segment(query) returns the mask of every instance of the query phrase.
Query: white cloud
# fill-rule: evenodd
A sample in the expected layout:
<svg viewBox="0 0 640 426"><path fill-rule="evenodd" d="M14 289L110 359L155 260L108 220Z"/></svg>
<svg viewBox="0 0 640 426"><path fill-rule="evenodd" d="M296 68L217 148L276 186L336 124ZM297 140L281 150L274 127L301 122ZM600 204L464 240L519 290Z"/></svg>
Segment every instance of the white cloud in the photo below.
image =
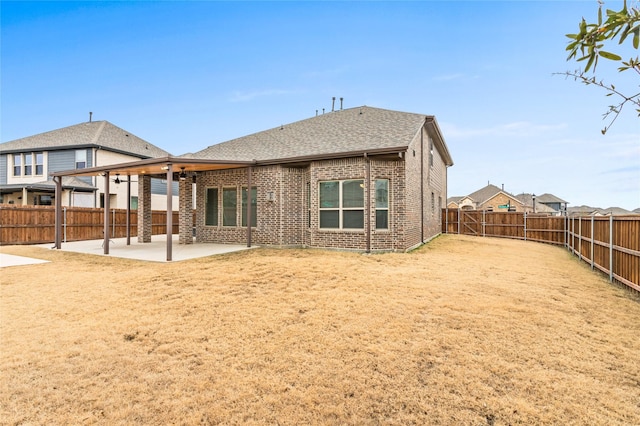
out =
<svg viewBox="0 0 640 426"><path fill-rule="evenodd" d="M536 124L524 121L506 123L490 127L478 128L462 128L450 123L440 123L444 133L448 139L458 139L473 138L481 136L502 137L506 136L511 137L530 137L566 129L567 125L565 123L553 124Z"/></svg>

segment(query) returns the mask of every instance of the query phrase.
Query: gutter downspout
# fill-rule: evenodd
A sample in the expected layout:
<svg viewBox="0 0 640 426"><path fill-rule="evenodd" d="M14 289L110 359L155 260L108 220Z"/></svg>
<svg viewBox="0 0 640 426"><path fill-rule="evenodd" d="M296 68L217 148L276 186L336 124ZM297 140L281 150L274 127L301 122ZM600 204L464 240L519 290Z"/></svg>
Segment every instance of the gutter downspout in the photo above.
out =
<svg viewBox="0 0 640 426"><path fill-rule="evenodd" d="M421 243L424 243L424 140L423 140L425 125L421 128L420 147L421 154L420 157L420 199L421 223ZM426 125L426 119L425 122Z"/></svg>
<svg viewBox="0 0 640 426"><path fill-rule="evenodd" d="M370 176L371 172L370 157L364 152L365 166L365 206L368 206L365 210L366 215L365 217L366 221L365 225L367 229L366 234L366 253L371 253L371 237L372 233L371 226L371 178Z"/></svg>
<svg viewBox="0 0 640 426"><path fill-rule="evenodd" d="M99 195L99 189L95 189L97 190L94 193L94 207L95 209L98 205ZM98 146L94 151L94 164L91 166L96 167L97 165L98 150L101 148ZM98 188L98 177L94 175L93 179L94 187Z"/></svg>
<svg viewBox="0 0 640 426"><path fill-rule="evenodd" d="M252 242L252 238L251 221L252 220L251 213L251 190L252 180L251 182L252 174L252 166L249 166L247 170L247 195L246 216L247 234L246 232L247 240L247 247L251 247Z"/></svg>

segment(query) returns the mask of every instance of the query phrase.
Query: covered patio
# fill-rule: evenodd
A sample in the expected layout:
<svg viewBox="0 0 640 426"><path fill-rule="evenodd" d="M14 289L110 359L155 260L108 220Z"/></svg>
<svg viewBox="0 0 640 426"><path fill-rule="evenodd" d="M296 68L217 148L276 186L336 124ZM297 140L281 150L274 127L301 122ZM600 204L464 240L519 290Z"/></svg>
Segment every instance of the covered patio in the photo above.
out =
<svg viewBox="0 0 640 426"><path fill-rule="evenodd" d="M245 168L247 177L247 186L251 188L251 178L254 162L240 161L226 161L196 159L169 156L132 162L57 172L51 174L56 185L55 194L55 240L53 248L62 249L62 177L77 176L102 176L104 180L104 193L108 195L111 178L120 179L127 184L127 200L131 198L131 176L138 176L138 214L137 237L138 248L129 249L139 251L151 248L152 240L164 239L166 261L174 260L173 247L174 239L182 246L193 245L192 211L193 207L193 184L196 180L197 173L216 170ZM151 177L166 180L166 235L152 238L151 229ZM104 199L104 238L101 242L101 254L108 255L114 240L109 237L109 198L107 195ZM173 181L179 181L179 233L177 237L172 234L173 226ZM124 246L131 246L130 223L126 224L127 237L123 239ZM247 240L246 247L251 247L251 227L247 227ZM250 224L251 214L250 204L247 203L247 218ZM127 202L127 221L130 213L130 202ZM68 244L75 243L65 243L65 249Z"/></svg>
<svg viewBox="0 0 640 426"><path fill-rule="evenodd" d="M158 262L165 262L167 235L153 235L151 241L147 243L139 243L136 239L127 244L127 238L113 238L109 240L110 248L109 256L128 259ZM178 241L179 235L172 235L174 246L172 252L172 261L181 261L221 254L235 252L252 248L244 245L205 243L183 244L175 245ZM85 254L104 255L104 242L100 240L88 240L84 241L65 242L61 250L65 251ZM44 248L51 248L50 244L39 245Z"/></svg>

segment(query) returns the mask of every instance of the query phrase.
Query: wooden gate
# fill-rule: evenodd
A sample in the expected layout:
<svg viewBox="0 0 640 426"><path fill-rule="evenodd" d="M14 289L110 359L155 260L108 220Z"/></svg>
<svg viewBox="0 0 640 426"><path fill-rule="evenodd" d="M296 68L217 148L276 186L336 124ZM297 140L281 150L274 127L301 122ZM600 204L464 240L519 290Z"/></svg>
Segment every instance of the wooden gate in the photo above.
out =
<svg viewBox="0 0 640 426"><path fill-rule="evenodd" d="M476 236L480 235L482 223L481 222L482 217L481 216L482 212L476 211L461 211L461 233L463 234Z"/></svg>

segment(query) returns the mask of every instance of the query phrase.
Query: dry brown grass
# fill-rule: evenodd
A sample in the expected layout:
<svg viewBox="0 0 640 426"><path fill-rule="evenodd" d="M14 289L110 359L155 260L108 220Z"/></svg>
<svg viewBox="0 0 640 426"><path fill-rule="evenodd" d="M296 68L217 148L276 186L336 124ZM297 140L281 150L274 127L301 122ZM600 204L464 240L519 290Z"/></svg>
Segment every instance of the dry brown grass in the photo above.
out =
<svg viewBox="0 0 640 426"><path fill-rule="evenodd" d="M30 247L5 247L2 252L48 259L53 263L1 269L0 423L7 424L456 424L474 425L589 424L626 425L640 424L640 305L638 297L610 283L560 248L530 242L446 235L411 253L372 255L311 250L283 250L261 249L176 263L159 264L54 251Z"/></svg>

